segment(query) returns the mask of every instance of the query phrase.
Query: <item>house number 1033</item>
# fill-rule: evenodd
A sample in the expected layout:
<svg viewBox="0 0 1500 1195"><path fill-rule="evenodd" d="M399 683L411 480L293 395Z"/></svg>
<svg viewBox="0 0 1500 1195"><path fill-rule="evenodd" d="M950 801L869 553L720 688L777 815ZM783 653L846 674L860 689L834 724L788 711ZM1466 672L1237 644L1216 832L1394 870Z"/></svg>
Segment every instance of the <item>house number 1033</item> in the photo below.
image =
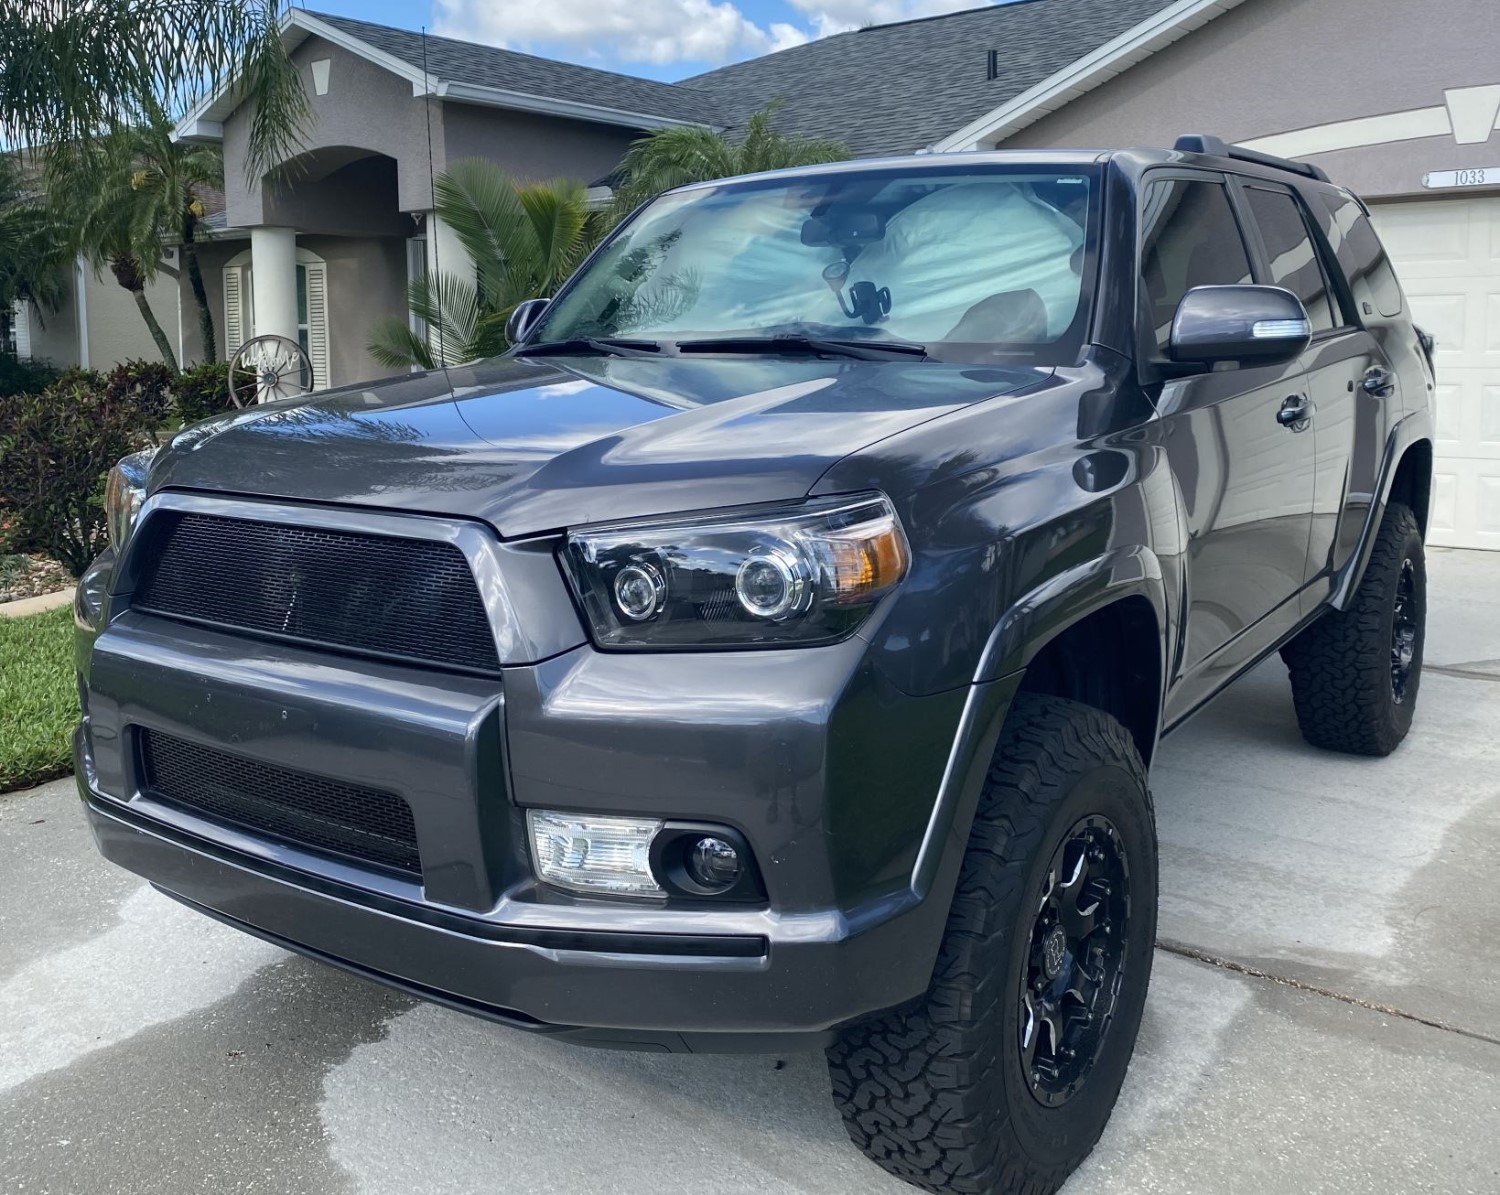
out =
<svg viewBox="0 0 1500 1195"><path fill-rule="evenodd" d="M1492 185L1500 185L1500 167L1492 168L1471 168L1427 173L1423 179L1423 187L1430 189L1438 189Z"/></svg>

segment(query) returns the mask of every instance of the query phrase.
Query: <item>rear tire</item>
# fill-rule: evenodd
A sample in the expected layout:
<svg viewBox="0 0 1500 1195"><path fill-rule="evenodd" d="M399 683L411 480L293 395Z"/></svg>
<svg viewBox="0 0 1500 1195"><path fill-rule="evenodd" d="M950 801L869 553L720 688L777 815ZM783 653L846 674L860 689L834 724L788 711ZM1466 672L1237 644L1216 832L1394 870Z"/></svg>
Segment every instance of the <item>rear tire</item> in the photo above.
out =
<svg viewBox="0 0 1500 1195"><path fill-rule="evenodd" d="M1366 570L1347 611L1331 610L1285 646L1282 655L1288 665L1299 728L1309 744L1329 750L1372 756L1387 756L1404 739L1411 725L1419 688L1425 636L1426 584L1424 549L1420 528L1410 508L1394 502L1386 508Z"/></svg>
<svg viewBox="0 0 1500 1195"><path fill-rule="evenodd" d="M1093 1148L1113 1109L1135 1043L1151 969L1157 909L1157 843L1145 767L1127 730L1097 709L1056 698L1022 693L1012 707L976 816L930 988L919 1001L848 1028L828 1053L834 1096L853 1142L889 1173L928 1191L977 1195L1045 1195L1056 1190Z"/></svg>

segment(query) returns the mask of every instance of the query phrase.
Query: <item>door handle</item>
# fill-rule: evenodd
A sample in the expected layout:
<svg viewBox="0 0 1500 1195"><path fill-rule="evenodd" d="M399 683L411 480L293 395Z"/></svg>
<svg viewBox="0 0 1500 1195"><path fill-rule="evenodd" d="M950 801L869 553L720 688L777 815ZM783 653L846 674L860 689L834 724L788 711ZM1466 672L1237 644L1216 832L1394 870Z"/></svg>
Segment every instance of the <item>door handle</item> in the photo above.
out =
<svg viewBox="0 0 1500 1195"><path fill-rule="evenodd" d="M1276 418L1278 423L1295 431L1303 431L1310 420L1312 412L1312 405L1305 395L1293 395L1286 398L1277 412Z"/></svg>
<svg viewBox="0 0 1500 1195"><path fill-rule="evenodd" d="M1361 383L1362 388L1366 393L1376 397L1388 397L1394 393L1396 386L1395 374L1379 366L1374 366L1366 371Z"/></svg>

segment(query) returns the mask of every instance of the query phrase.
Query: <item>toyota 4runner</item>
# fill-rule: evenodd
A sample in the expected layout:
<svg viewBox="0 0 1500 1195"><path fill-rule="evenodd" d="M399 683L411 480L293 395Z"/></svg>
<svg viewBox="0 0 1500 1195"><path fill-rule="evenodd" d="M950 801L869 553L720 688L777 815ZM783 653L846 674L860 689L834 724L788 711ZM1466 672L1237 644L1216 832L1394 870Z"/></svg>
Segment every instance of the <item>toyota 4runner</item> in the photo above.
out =
<svg viewBox="0 0 1500 1195"><path fill-rule="evenodd" d="M846 163L691 186L659 197L622 225L553 298L519 306L504 357L248 409L186 429L152 459L126 458L108 486L112 544L79 584L77 781L101 852L182 902L284 947L502 1024L577 1042L680 1051L826 1049L835 1099L855 1143L890 1173L933 1191L1053 1191L1096 1142L1119 1092L1146 1000L1157 914L1157 847L1147 770L1160 740L1256 663L1282 653L1303 735L1320 748L1384 756L1408 733L1421 674L1433 424L1431 342L1415 326L1361 201L1316 170L1193 136L1168 151L982 153Z"/></svg>

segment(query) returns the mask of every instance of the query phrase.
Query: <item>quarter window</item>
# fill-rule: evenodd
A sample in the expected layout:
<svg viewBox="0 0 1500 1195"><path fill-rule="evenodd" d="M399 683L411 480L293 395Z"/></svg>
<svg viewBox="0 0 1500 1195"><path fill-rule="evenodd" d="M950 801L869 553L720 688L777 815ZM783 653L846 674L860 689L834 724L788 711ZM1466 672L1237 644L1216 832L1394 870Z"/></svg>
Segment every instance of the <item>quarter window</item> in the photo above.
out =
<svg viewBox="0 0 1500 1195"><path fill-rule="evenodd" d="M1308 312L1314 333L1331 329L1343 322L1336 317L1327 277L1318 257L1310 231L1296 199L1288 192L1249 187L1246 192L1250 207L1266 248L1272 282L1292 292L1302 301Z"/></svg>
<svg viewBox="0 0 1500 1195"><path fill-rule="evenodd" d="M1185 293L1196 286L1246 284L1252 281L1250 261L1224 185L1216 182L1180 179L1153 183L1146 189L1142 215L1142 302L1160 354L1165 354L1176 309Z"/></svg>
<svg viewBox="0 0 1500 1195"><path fill-rule="evenodd" d="M1370 307L1386 318L1398 317L1403 311L1402 291L1387 254L1369 220L1355 201L1342 195L1325 194L1323 198L1328 210L1328 222L1324 224L1326 234L1357 301L1362 304L1366 315L1372 314Z"/></svg>

